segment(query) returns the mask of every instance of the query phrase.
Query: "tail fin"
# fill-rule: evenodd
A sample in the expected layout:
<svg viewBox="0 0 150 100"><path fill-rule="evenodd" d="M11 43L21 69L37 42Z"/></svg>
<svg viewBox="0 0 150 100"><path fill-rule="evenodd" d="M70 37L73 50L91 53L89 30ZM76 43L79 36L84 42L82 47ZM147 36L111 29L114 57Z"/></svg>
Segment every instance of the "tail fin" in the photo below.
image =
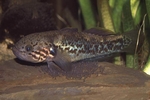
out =
<svg viewBox="0 0 150 100"><path fill-rule="evenodd" d="M139 32L139 28L136 28L136 29L126 32L122 35L124 35L129 38L130 38L132 42L131 43L128 47L123 50L124 52L133 53L134 53L137 47L141 44L143 39L140 38L143 38L143 32L142 35L140 30Z"/></svg>

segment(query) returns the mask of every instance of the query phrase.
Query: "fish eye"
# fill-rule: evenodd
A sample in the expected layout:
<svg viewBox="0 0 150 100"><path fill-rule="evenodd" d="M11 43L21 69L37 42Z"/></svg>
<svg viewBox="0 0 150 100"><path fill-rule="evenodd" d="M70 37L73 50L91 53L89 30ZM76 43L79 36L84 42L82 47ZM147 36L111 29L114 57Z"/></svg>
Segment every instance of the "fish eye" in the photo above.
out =
<svg viewBox="0 0 150 100"><path fill-rule="evenodd" d="M31 45L27 45L26 44L25 49L27 52L32 50L32 46Z"/></svg>
<svg viewBox="0 0 150 100"><path fill-rule="evenodd" d="M50 54L55 55L56 55L56 50L55 52L54 48L50 48Z"/></svg>

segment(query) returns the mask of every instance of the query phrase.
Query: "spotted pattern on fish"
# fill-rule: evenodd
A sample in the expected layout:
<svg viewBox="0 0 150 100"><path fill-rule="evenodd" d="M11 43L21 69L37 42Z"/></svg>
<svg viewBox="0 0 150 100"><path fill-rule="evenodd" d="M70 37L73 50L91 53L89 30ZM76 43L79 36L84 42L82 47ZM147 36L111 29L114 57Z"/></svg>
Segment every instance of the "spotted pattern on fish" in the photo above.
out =
<svg viewBox="0 0 150 100"><path fill-rule="evenodd" d="M89 32L88 33L84 32L80 32L72 30L57 30L55 31L51 31L38 33L34 33L24 37L19 42L15 44L14 49L13 51L15 55L21 59L32 62L40 62L47 61L47 59L49 59L48 61L51 61L55 59L55 60L59 58L59 60L63 60L67 58L72 62L81 60L94 57L96 56L100 56L104 57L106 54L107 56L110 54L121 52L126 48L127 48L132 44L133 40L129 37L125 35L103 35L93 34ZM29 51L25 50L25 49L27 45L30 45L32 47L31 51ZM104 31L99 31L102 32Z"/></svg>
<svg viewBox="0 0 150 100"><path fill-rule="evenodd" d="M72 36L65 36L67 37L63 36L65 37L60 44L56 44L58 45L58 49L62 50L60 51L65 51L71 55L74 55L74 57L76 56L80 56L81 54L94 55L107 54L117 52L119 52L128 46L132 41L131 39L123 35L119 35L117 36L114 35L110 36L105 36L101 37L103 36L98 36L97 35L98 39L96 38L90 39L86 38L88 39L82 37L77 39L72 37ZM75 37L80 37L78 36L73 36Z"/></svg>

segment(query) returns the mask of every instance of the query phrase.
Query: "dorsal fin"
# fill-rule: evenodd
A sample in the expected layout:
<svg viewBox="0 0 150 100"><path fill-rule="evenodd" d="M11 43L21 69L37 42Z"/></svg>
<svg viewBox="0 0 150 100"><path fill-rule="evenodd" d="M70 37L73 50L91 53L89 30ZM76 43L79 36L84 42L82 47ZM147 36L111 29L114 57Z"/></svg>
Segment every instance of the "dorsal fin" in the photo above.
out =
<svg viewBox="0 0 150 100"><path fill-rule="evenodd" d="M93 28L83 31L83 32L97 35L105 36L110 35L114 35L114 32L110 31L110 30L98 27L99 28Z"/></svg>
<svg viewBox="0 0 150 100"><path fill-rule="evenodd" d="M78 32L78 29L77 28L67 27L68 28L64 28L59 31L71 32Z"/></svg>

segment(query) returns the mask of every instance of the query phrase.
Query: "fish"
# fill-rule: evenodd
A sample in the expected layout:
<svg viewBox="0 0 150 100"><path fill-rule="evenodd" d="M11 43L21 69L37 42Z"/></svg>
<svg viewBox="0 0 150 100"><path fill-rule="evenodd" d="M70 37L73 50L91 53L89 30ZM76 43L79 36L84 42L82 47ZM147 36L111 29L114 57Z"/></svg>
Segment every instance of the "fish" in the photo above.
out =
<svg viewBox="0 0 150 100"><path fill-rule="evenodd" d="M114 34L114 32L101 28L99 29L93 28L81 32L77 30L79 29L73 28L66 28L58 30L50 31L35 33L30 34L26 36L21 39L13 46L12 50L15 56L20 59L26 61L34 63L47 62L48 66L48 68L53 69L57 67L66 72L71 70L71 63L74 62L85 60L99 59L102 60L109 57L114 54L122 52L129 52L134 51L136 42L136 37L138 32L133 31L127 32L123 34Z"/></svg>

